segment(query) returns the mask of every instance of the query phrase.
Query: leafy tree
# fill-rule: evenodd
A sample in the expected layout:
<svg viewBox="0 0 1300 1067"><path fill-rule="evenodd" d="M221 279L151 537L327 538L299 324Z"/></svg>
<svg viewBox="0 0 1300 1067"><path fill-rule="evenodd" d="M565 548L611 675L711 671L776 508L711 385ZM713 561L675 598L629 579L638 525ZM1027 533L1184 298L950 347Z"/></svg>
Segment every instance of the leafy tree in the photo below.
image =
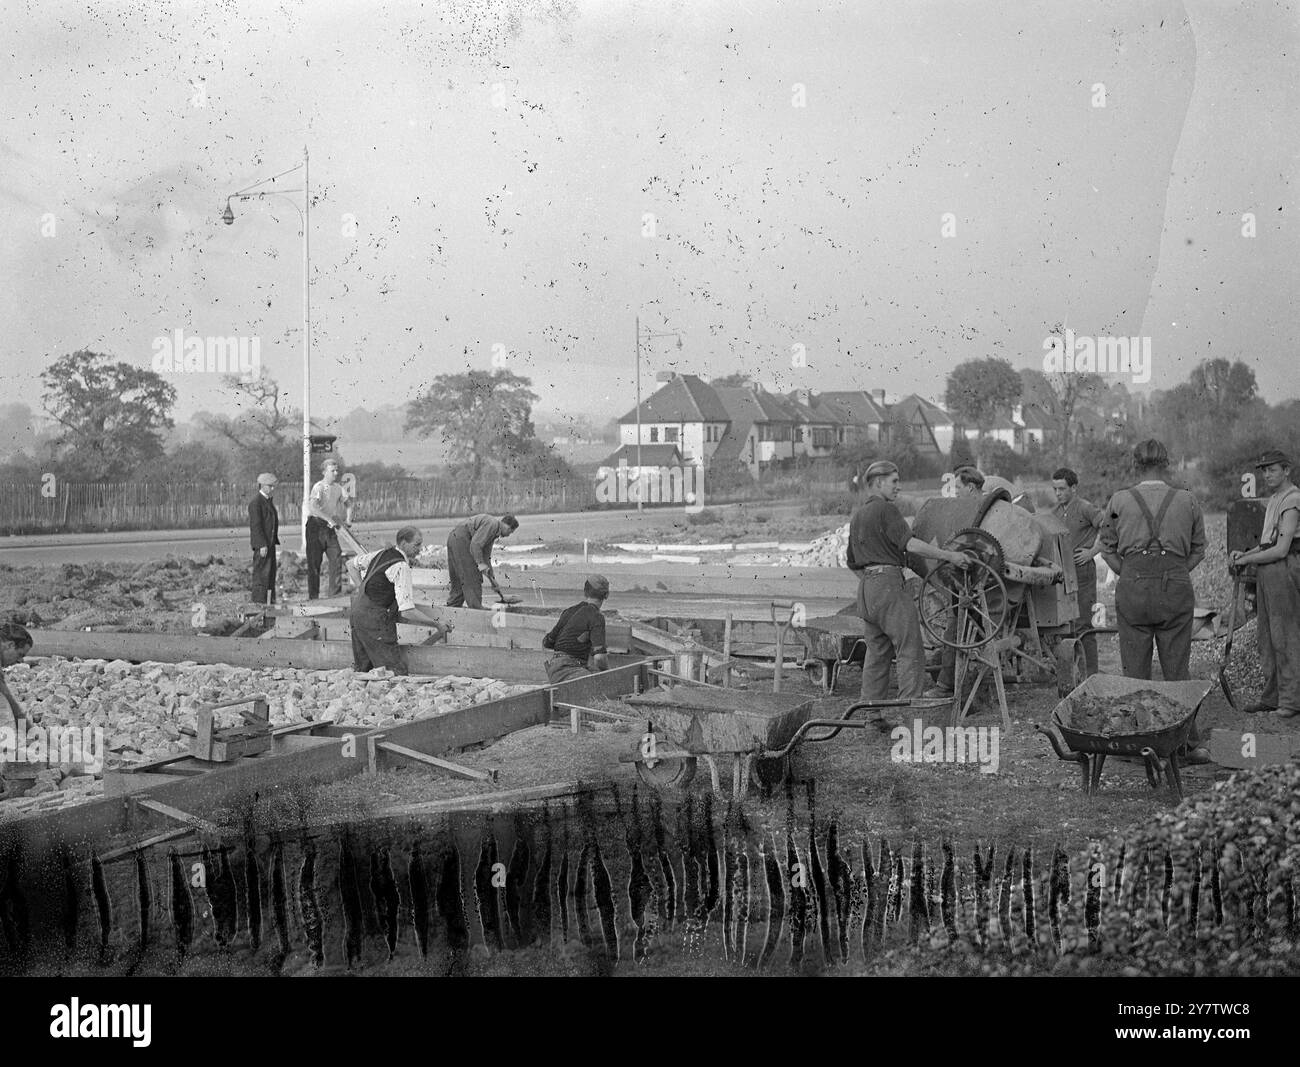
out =
<svg viewBox="0 0 1300 1067"><path fill-rule="evenodd" d="M964 434L957 433L954 437L949 459L950 465L953 470L961 466L975 465L975 457L969 441Z"/></svg>
<svg viewBox="0 0 1300 1067"><path fill-rule="evenodd" d="M945 399L948 409L958 423L975 427L979 432L979 443L982 450L985 435L998 414L1007 412L1021 397L1022 385L1020 376L1007 360L991 357L986 359L965 361L953 369L948 378Z"/></svg>
<svg viewBox="0 0 1300 1067"><path fill-rule="evenodd" d="M136 469L130 480L134 482L160 482L208 484L229 484L233 477L233 458L228 448L198 441L190 441L178 445L169 452L162 463L153 460Z"/></svg>
<svg viewBox="0 0 1300 1067"><path fill-rule="evenodd" d="M61 460L66 477L88 481L122 480L143 463L163 455L163 433L174 425L169 413L176 400L176 389L155 372L123 362L111 363L107 355L81 350L58 359L40 375L45 388L43 399L45 409L61 427L54 443L55 455Z"/></svg>
<svg viewBox="0 0 1300 1067"><path fill-rule="evenodd" d="M227 376L225 384L233 395L233 404L240 412L234 417L222 415L204 417L204 427L228 446L233 456L231 474L240 482L252 482L260 472L273 472L283 481L294 482L301 477L302 451L301 411L291 406L273 377L264 373L248 382L236 376ZM315 464L328 457L313 457Z"/></svg>
<svg viewBox="0 0 1300 1067"><path fill-rule="evenodd" d="M527 441L535 438L530 417L531 408L538 398L530 389L530 380L502 368L491 372L475 371L437 376L421 395L407 406L406 429L428 437L439 437L448 447L452 463L466 468L473 493L481 485L485 471L506 469L512 455L528 451Z"/></svg>
<svg viewBox="0 0 1300 1067"><path fill-rule="evenodd" d="M1064 370L1045 373L1034 369L1020 371L1025 402L1036 403L1060 420L1061 428L1059 450L1062 461L1068 463L1073 452L1076 417L1082 409L1092 407L1106 395L1107 388L1105 383L1096 373ZM1063 334L1063 325L1053 327L1052 334Z"/></svg>
<svg viewBox="0 0 1300 1067"><path fill-rule="evenodd" d="M1116 491L1134 484L1135 478L1131 448L1123 444L1100 438L1089 438L1080 442L1078 451L1079 457L1075 468L1080 476L1079 492L1087 499L1100 506L1104 506Z"/></svg>
<svg viewBox="0 0 1300 1067"><path fill-rule="evenodd" d="M1249 412L1260 414L1261 403L1258 399L1254 370L1240 361L1230 363L1223 358L1203 362L1193 369L1187 381L1160 395L1156 421L1162 437L1175 451L1198 457L1204 455L1207 446L1222 438L1235 422Z"/></svg>

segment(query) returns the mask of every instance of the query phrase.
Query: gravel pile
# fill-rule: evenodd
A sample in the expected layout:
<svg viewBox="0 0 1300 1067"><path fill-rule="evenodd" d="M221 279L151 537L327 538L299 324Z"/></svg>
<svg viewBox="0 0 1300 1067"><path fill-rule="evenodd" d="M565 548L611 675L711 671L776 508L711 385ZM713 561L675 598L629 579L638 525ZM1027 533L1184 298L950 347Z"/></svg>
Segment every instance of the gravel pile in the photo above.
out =
<svg viewBox="0 0 1300 1067"><path fill-rule="evenodd" d="M325 721L367 728L384 726L440 714L535 688L492 679L448 676L429 683L401 679L364 681L349 670L325 671L250 668L215 665L149 663L134 665L121 661L55 659L34 659L7 669L6 678L36 727L98 727L104 730L105 765L108 769L165 758L187 751L190 744L181 727L195 728L195 712L200 705L263 693L268 699L273 727L304 721ZM239 720L238 709L219 710L218 726L235 725ZM0 801L0 813L31 807L20 800ZM61 783L54 783L58 791L88 790L86 782ZM78 799L94 795L93 787Z"/></svg>
<svg viewBox="0 0 1300 1067"><path fill-rule="evenodd" d="M792 566L847 567L847 549L849 537L849 523L844 525L813 540L810 548L804 551L776 557L775 562L780 565Z"/></svg>

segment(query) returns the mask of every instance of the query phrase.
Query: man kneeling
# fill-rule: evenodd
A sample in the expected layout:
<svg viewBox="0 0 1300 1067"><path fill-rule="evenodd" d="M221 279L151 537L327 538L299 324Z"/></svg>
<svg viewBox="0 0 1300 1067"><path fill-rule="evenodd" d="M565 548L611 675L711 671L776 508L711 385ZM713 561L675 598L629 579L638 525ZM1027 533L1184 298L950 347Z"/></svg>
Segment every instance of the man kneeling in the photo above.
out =
<svg viewBox="0 0 1300 1067"><path fill-rule="evenodd" d="M584 601L565 609L555 626L543 639L543 647L556 653L544 663L548 679L552 684L594 673L588 666L589 659L597 671L608 670L605 623L601 608L610 593L608 580L599 575L588 578L584 584Z"/></svg>
<svg viewBox="0 0 1300 1067"><path fill-rule="evenodd" d="M429 605L417 605L414 600L411 564L422 548L422 533L414 527L404 527L397 532L395 546L357 556L348 562L349 575L358 590L352 601L349 618L355 670L363 673L382 666L402 676L409 673L404 651L397 641L397 622L425 624L434 627L431 642L444 638L451 628L441 623Z"/></svg>

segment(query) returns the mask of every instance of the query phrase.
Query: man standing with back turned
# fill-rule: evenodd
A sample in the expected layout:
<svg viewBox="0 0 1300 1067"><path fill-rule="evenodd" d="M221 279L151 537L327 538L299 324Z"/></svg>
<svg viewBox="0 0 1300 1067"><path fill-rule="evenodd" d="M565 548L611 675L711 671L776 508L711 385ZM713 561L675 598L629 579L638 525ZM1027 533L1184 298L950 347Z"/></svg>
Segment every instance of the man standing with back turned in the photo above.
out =
<svg viewBox="0 0 1300 1067"><path fill-rule="evenodd" d="M915 601L903 588L907 552L966 568L970 557L960 552L944 550L912 536L910 528L894 502L899 494L898 466L888 461L876 461L867 468L864 477L867 500L856 508L850 521L849 566L860 574L857 605L866 636L860 700L887 700L891 660L896 660L899 699L915 700L923 696L926 674L919 616ZM884 717L877 710L874 720L885 727Z"/></svg>

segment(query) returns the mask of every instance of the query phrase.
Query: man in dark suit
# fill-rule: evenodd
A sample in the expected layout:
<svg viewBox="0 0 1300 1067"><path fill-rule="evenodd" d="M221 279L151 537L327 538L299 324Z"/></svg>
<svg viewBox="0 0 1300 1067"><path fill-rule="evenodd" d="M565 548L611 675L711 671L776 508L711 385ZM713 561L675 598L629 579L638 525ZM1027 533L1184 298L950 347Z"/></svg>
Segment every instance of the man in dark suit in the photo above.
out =
<svg viewBox="0 0 1300 1067"><path fill-rule="evenodd" d="M266 605L269 592L271 603L275 603L276 547L279 543L278 536L278 512L273 502L273 496L278 480L274 474L264 473L258 476L259 491L249 505L250 538L253 551L252 600L255 604Z"/></svg>

